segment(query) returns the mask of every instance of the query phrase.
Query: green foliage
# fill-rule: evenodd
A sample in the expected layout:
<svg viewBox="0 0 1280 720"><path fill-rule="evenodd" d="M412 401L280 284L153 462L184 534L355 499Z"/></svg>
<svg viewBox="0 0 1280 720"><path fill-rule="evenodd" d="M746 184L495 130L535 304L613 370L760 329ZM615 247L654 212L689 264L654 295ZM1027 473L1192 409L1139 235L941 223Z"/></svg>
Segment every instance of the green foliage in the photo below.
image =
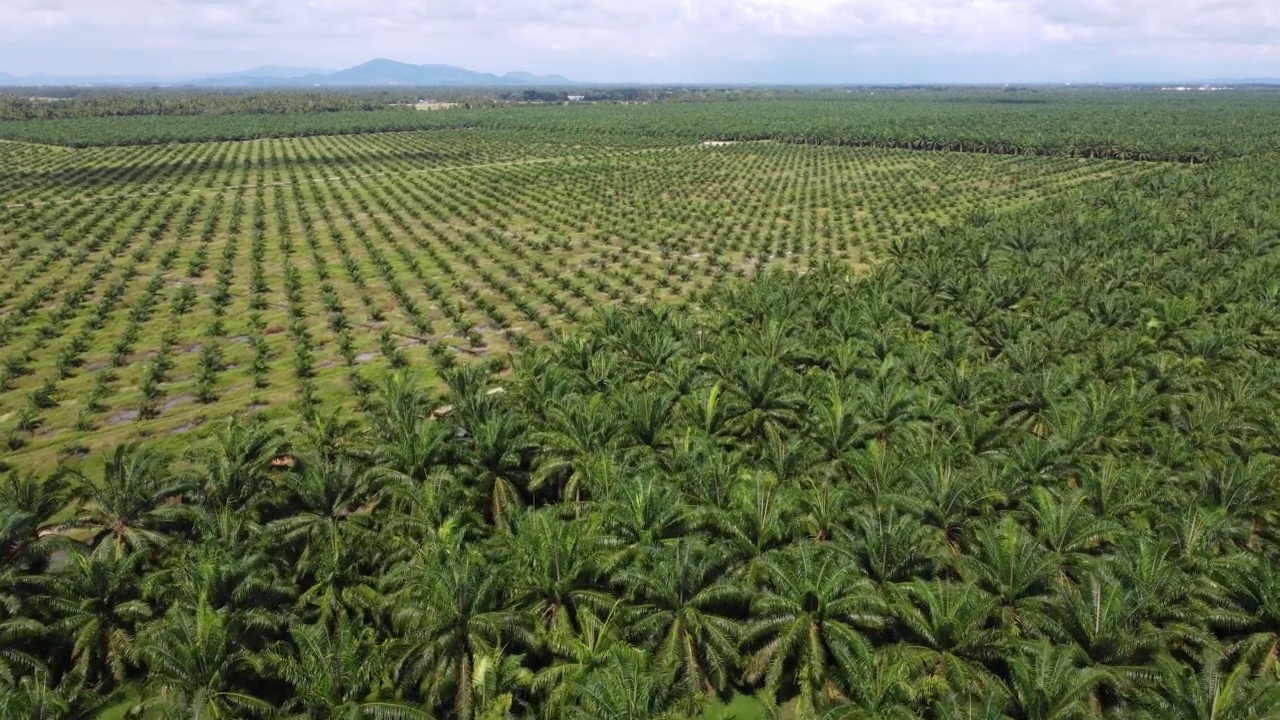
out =
<svg viewBox="0 0 1280 720"><path fill-rule="evenodd" d="M0 489L0 711L18 716L74 717L118 700L161 717L684 718L715 715L735 696L762 718L906 718L1277 717L1280 713L1278 595L1280 334L1276 319L1280 265L1280 176L1271 157L1151 169L1006 213L973 212L949 225L897 237L876 269L821 262L701 287L696 306L651 302L599 309L580 327L504 363L415 364L370 384L360 412L328 407L321 350L336 339L304 310L313 293L328 313L369 313L378 305L322 283L385 284L397 313L420 313L464 341L417 357L453 356L491 305L465 281L438 282L444 267L489 271L478 249L408 219L408 192L313 183L300 204L265 171L225 207L246 220L226 241L283 294L247 322L252 335L183 351L184 314L165 278L185 272L175 256L138 239L139 292L105 318L134 330L121 352L154 341L157 400L184 368L223 372L235 344L264 359L252 375L294 377L308 406L327 408L286 431L250 418L227 422L177 456L151 444L127 444L70 472L9 474ZM611 246L595 257L628 268L604 286L616 292L655 267ZM592 291L575 275L540 272L530 286L562 300ZM124 218L151 211L159 228L184 217L177 199L167 205L119 200ZM559 237L547 233L516 273L552 268ZM317 273L312 251L327 234L334 252L353 261ZM14 366L33 365L49 333L24 333ZM351 339L376 352L384 335L378 326ZM452 196L450 217L484 208ZM812 150L790 145L769 156L778 162ZM499 232L482 234L497 247L520 248ZM752 254L787 252L783 236Z"/></svg>

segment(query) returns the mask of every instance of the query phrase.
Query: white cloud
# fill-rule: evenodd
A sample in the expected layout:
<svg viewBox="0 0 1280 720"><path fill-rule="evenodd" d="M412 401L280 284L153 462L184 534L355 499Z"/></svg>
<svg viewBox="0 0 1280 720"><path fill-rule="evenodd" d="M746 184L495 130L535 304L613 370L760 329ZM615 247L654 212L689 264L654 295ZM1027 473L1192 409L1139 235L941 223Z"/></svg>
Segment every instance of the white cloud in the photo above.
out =
<svg viewBox="0 0 1280 720"><path fill-rule="evenodd" d="M0 0L0 69L69 71L78 58L105 58L109 64L136 63L140 57L166 58L173 72L235 69L245 60L341 66L379 55L417 62L448 62L485 70L526 69L561 72L595 79L604 71L672 71L686 63L713 60L720 66L787 57L812 44L846 55L903 59L987 58L989 62L1049 62L1061 57L1096 68L1118 62L1203 63L1207 73L1225 61L1263 72L1280 73L1280 4L1271 0L779 0L327 0ZM111 71L155 69L112 67Z"/></svg>

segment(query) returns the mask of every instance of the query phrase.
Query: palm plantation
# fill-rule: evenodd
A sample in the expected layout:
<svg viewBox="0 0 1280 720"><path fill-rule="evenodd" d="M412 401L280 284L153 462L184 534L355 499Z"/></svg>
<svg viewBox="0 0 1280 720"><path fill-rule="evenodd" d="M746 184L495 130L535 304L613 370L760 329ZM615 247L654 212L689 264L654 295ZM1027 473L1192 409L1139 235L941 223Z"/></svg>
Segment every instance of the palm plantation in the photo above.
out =
<svg viewBox="0 0 1280 720"><path fill-rule="evenodd" d="M749 697L764 718L1280 718L1280 441L1276 420L1280 399L1280 215L1275 164L1241 159L1195 171L1160 169L1111 188L894 241L886 264L857 277L835 264L798 275L762 270L750 281L708 292L699 313L654 306L609 310L555 343L528 349L499 375L491 365L460 363L437 387L408 367L373 389L357 411L312 413L296 428L277 429L247 418L224 424L179 456L145 445L124 445L89 470L8 474L0 489L0 717L81 718L124 704L142 718L691 718ZM1255 207L1250 228L1213 232L1226 208Z"/></svg>

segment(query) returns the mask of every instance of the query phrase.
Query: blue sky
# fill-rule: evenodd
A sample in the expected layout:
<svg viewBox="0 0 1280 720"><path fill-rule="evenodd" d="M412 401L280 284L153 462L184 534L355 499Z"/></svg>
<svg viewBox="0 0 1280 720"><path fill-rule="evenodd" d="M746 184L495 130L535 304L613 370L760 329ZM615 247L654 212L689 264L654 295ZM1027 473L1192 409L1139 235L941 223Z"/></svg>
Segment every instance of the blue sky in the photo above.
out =
<svg viewBox="0 0 1280 720"><path fill-rule="evenodd" d="M688 82L1028 82L1145 81L1252 76L1280 77L1280 0L474 0L0 0L0 71L16 74L138 74L189 77L273 64L342 68L379 56L415 63L446 63L489 72L516 70L561 74L583 81Z"/></svg>

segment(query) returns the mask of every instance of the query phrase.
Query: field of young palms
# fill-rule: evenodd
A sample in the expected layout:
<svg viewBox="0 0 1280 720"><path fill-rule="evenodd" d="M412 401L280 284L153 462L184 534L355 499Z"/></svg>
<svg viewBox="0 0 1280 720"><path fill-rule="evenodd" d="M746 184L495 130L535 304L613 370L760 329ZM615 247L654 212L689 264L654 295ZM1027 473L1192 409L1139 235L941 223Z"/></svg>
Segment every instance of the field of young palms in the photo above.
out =
<svg viewBox="0 0 1280 720"><path fill-rule="evenodd" d="M724 280L754 275L761 266L804 268L831 258L865 267L885 239L960 218L1032 203L1104 177L1144 175L1151 166L1068 159L1007 158L761 143L627 147L557 145L532 133L474 130L75 150L6 145L0 204L0 345L0 436L10 466L43 468L138 437L188 433L214 418L257 409L278 418L363 403L385 370L412 366L435 377L461 360L500 363L507 354L584 319L600 302L696 302Z"/></svg>
<svg viewBox="0 0 1280 720"><path fill-rule="evenodd" d="M4 460L15 468L0 483L0 717L85 718L750 718L1243 719L1280 717L1280 168L1273 152L1189 165L774 142L673 143L604 126L565 144L563 132L492 128L71 150L0 142L0 242ZM1187 131L1248 146L1249 116Z"/></svg>

